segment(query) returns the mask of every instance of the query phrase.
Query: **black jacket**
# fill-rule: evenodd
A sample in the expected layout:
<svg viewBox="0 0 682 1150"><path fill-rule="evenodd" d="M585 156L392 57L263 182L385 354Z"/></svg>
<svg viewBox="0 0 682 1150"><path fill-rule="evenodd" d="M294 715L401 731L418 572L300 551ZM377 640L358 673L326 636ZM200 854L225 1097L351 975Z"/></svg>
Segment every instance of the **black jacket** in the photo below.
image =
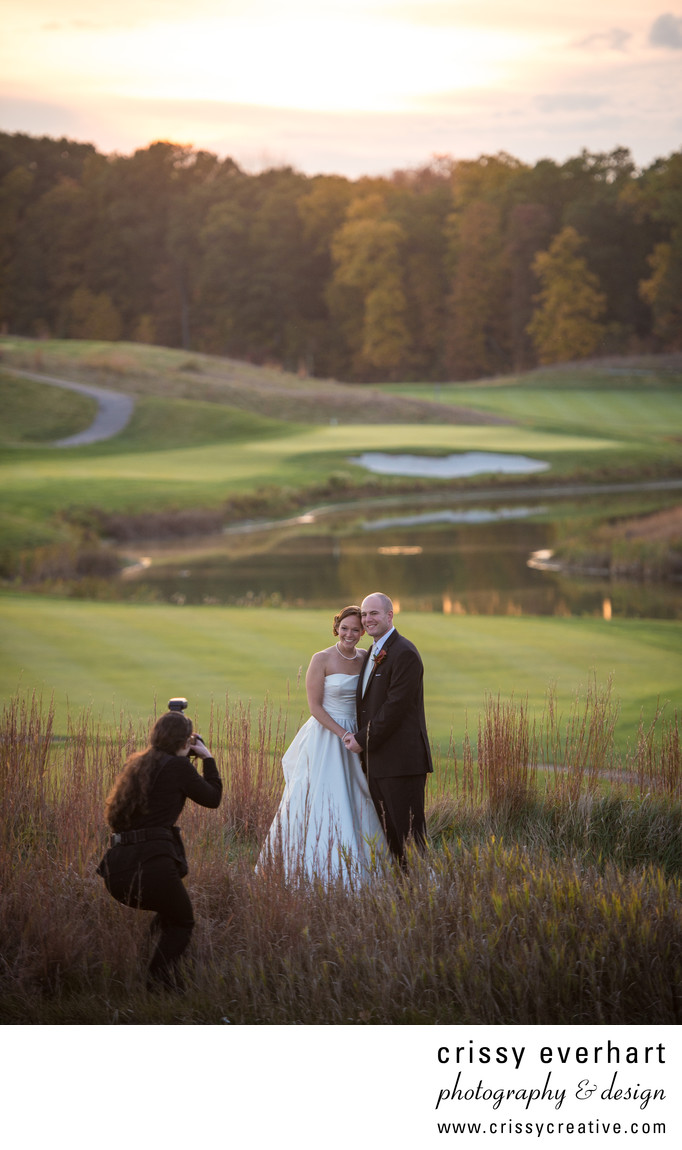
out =
<svg viewBox="0 0 682 1150"><path fill-rule="evenodd" d="M423 693L423 663L415 645L394 630L383 645L378 661L371 672L366 691L362 693L363 674L359 679L357 695L358 731L355 736L363 751L363 765L369 777L378 778L427 774L433 770L425 717Z"/></svg>
<svg viewBox="0 0 682 1150"><path fill-rule="evenodd" d="M178 827L174 825L181 813L188 798L202 806L217 809L222 797L222 784L214 758L203 759L203 779L190 759L183 756L160 755L160 763L149 794L147 812L124 826L117 827L118 831L140 830L148 828L166 828L173 833L167 836L136 843L125 843L111 846L97 868L97 872L104 877L129 871L133 873L140 867L158 858L171 857L177 862L183 877L188 869L184 848Z"/></svg>

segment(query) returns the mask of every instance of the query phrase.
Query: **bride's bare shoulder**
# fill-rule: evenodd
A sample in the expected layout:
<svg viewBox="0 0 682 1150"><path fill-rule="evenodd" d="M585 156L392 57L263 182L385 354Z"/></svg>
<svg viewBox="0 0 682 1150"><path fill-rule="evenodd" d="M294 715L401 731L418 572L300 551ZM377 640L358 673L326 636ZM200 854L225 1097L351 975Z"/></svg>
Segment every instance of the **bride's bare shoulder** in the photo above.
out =
<svg viewBox="0 0 682 1150"><path fill-rule="evenodd" d="M320 669L324 669L327 665L335 649L333 646L316 652L312 656L310 663L310 668Z"/></svg>

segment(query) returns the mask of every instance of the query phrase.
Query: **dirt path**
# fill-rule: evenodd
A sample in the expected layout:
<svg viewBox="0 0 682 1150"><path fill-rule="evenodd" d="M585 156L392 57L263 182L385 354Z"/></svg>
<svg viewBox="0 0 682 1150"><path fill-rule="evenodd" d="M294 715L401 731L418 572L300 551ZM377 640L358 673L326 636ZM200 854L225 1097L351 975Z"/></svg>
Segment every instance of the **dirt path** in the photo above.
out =
<svg viewBox="0 0 682 1150"><path fill-rule="evenodd" d="M77 434L54 442L53 447L70 447L90 444L113 437L122 431L127 425L133 413L135 402L130 396L93 386L22 370L3 366L4 371L30 380L55 386L85 394L95 399L100 407L95 419L89 428Z"/></svg>

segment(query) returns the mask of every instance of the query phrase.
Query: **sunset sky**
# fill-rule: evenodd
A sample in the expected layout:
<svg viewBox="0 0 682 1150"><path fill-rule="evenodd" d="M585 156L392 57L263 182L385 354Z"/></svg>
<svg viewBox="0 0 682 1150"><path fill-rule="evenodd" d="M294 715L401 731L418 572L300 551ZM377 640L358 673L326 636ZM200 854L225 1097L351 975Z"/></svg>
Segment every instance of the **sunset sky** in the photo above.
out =
<svg viewBox="0 0 682 1150"><path fill-rule="evenodd" d="M416 0L190 0L2 0L3 33L0 44L0 130L70 138L94 143L101 151L128 153L161 138L232 156L248 170L287 163L307 173L378 174L426 163L436 153L467 159L502 150L531 163L545 156L561 161L583 149L602 151L625 145L641 166L682 147L682 8L679 0L609 0L575 0L560 11L544 0Z"/></svg>

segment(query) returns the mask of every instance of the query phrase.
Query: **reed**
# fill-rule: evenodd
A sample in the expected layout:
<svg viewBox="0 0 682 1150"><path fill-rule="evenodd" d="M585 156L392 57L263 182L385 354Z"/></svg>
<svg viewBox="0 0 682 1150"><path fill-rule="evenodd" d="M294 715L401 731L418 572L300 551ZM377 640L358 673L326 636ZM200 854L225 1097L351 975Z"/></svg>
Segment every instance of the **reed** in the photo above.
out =
<svg viewBox="0 0 682 1150"><path fill-rule="evenodd" d="M534 781L533 775L535 732L529 721L527 700L516 703L513 697L508 702L502 701L499 695L496 700L489 696L485 699L485 710L479 722L478 751L478 760L481 776L491 809L497 812L504 808L514 811L525 806L530 796Z"/></svg>
<svg viewBox="0 0 682 1150"><path fill-rule="evenodd" d="M188 992L183 997L146 995L144 980L150 915L120 906L108 896L94 870L108 838L103 819L104 797L128 752L146 741L147 730L121 715L116 729L103 731L87 712L73 718L62 740L52 734L53 706L34 695L16 696L5 706L0 722L0 1018L4 1023L231 1023L672 1024L682 1021L682 797L680 789L678 718L657 713L621 762L612 750L613 714L609 690L592 687L562 719L550 693L543 715L531 719L525 701L486 698L478 725L478 762L466 734L460 764L454 749L435 765L427 812L432 845L425 857L414 857L407 875L381 863L365 884L285 882L279 866L254 874L254 863L282 791L280 756L288 740L285 724L266 702L256 714L229 699L211 711L205 731L227 786L218 812L188 805L181 819L190 862L188 884L198 921L187 966Z"/></svg>
<svg viewBox="0 0 682 1150"><path fill-rule="evenodd" d="M672 717L667 717L659 704L653 719L648 728L641 718L631 770L636 771L638 786L642 792L665 795L671 797L679 795L682 784L682 763L677 710Z"/></svg>

